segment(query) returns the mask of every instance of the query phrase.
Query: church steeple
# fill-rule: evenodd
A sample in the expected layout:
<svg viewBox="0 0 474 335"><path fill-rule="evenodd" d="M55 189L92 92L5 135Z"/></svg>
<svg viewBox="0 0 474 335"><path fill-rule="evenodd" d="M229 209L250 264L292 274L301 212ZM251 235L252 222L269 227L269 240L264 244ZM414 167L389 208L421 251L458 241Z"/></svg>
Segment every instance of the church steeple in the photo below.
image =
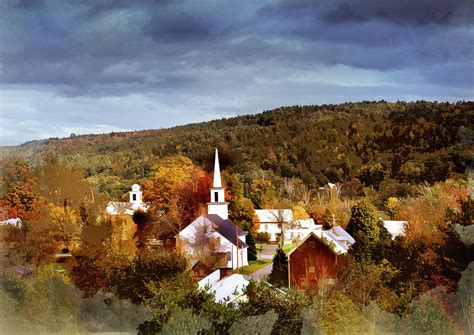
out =
<svg viewBox="0 0 474 335"><path fill-rule="evenodd" d="M220 170L218 154L218 150L216 148L215 153L214 173L213 180L213 186L210 190L210 201L208 204L208 214L215 214L219 215L223 219L228 219L228 204L225 200L225 191L222 186Z"/></svg>
<svg viewBox="0 0 474 335"><path fill-rule="evenodd" d="M215 160L214 167L213 186L214 188L218 187L222 187L220 170L218 154L218 151L216 147L215 152Z"/></svg>

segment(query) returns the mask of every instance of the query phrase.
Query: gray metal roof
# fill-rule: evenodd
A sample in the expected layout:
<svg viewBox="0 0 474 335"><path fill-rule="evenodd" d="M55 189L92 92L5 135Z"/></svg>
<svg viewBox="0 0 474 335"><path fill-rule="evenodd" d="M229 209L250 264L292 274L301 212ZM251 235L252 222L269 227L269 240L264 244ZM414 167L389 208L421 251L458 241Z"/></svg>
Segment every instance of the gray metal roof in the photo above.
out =
<svg viewBox="0 0 474 335"><path fill-rule="evenodd" d="M247 233L237 226L229 219L222 219L219 215L215 214L209 214L205 217L210 221L216 226L218 226L214 229L230 242L237 246L237 242L238 236L245 236ZM244 242L239 239L238 244L239 249L245 248L249 246ZM238 228L236 232L236 227Z"/></svg>

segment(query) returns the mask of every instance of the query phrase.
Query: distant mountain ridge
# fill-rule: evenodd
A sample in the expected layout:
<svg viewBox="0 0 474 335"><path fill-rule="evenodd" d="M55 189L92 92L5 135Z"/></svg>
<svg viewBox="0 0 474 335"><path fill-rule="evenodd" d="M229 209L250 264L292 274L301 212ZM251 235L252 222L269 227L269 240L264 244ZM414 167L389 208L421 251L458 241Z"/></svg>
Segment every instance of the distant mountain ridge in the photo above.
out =
<svg viewBox="0 0 474 335"><path fill-rule="evenodd" d="M473 149L474 102L443 103L422 101L389 103L384 101L374 102L364 102L333 105L295 106L283 107L257 114L191 124L164 129L94 135L79 135L67 138L32 141L19 146L1 148L2 156L22 156L34 163L48 154L58 155L83 166L87 176L106 174L128 180L136 179L146 175L155 160L167 155L178 154L187 156L197 163L206 164L212 159L212 148L217 147L221 153L224 167L231 166L236 172L243 173L251 169L267 171L281 177L298 177L313 188L326 182L349 181L356 178L367 185L378 187L384 179L392 179L407 183L432 182L465 173L466 167L472 165Z"/></svg>

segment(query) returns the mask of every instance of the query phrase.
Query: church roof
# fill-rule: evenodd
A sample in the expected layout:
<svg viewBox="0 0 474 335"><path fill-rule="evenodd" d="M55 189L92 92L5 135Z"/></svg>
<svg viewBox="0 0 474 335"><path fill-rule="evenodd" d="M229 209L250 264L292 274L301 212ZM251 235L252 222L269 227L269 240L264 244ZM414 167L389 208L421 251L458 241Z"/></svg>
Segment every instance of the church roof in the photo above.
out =
<svg viewBox="0 0 474 335"><path fill-rule="evenodd" d="M239 236L243 236L247 234L247 233L237 226L229 219L222 219L219 215L215 214L209 214L205 217L210 221L216 226L215 230L230 242L237 246L237 240ZM239 239L238 244L239 249L248 247L248 245L244 242ZM236 232L236 226L237 228L238 235L237 237Z"/></svg>

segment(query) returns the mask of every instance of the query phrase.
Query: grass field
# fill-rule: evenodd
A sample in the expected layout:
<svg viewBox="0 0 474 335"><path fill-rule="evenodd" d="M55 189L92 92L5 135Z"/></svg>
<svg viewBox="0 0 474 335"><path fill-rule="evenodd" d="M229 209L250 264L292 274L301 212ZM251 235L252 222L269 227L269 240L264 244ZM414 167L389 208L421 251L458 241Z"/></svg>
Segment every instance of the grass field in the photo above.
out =
<svg viewBox="0 0 474 335"><path fill-rule="evenodd" d="M272 263L272 259L258 259L254 261L250 261L248 266L246 266L240 269L240 274L249 275L262 268Z"/></svg>

